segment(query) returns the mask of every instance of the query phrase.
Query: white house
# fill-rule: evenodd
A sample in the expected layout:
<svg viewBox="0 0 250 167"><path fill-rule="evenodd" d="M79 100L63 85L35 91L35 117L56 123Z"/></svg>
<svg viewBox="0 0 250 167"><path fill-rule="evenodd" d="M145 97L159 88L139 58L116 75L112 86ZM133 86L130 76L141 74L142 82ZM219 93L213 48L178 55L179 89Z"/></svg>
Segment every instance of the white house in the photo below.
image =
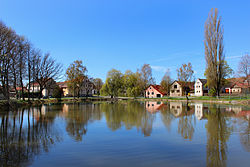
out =
<svg viewBox="0 0 250 167"><path fill-rule="evenodd" d="M206 85L207 81L206 79L197 79L195 83L194 90L195 88L195 96L204 96L204 94L207 94L209 89L208 88Z"/></svg>

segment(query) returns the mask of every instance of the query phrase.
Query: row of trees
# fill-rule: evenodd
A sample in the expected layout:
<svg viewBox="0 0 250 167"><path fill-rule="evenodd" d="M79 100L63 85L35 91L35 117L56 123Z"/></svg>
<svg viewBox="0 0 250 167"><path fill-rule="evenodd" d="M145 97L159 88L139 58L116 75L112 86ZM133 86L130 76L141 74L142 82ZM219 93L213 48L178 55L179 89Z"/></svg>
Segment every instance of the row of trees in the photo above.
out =
<svg viewBox="0 0 250 167"><path fill-rule="evenodd" d="M7 26L0 20L0 79L1 85L0 90L6 100L10 101L10 90L13 88L17 95L20 86L23 100L25 100L24 95L25 87L25 83L28 83L28 87L30 88L32 82L37 82L40 87L39 97L42 97L42 92L46 85L50 80L52 78L56 80L61 76L62 69L62 65L58 63L53 59L51 58L49 53L44 54L38 49L33 47L30 41L23 36L18 35L14 30ZM30 100L31 94L30 89L28 89L28 100Z"/></svg>
<svg viewBox="0 0 250 167"><path fill-rule="evenodd" d="M104 95L109 95L112 97L123 96L136 97L140 96L144 96L144 91L150 84L154 84L155 82L153 77L152 76L152 70L149 64L145 64L140 68L142 69L138 69L135 73L129 70L128 70L123 74L119 71L115 69L113 69L108 72L106 80L101 90L101 94Z"/></svg>

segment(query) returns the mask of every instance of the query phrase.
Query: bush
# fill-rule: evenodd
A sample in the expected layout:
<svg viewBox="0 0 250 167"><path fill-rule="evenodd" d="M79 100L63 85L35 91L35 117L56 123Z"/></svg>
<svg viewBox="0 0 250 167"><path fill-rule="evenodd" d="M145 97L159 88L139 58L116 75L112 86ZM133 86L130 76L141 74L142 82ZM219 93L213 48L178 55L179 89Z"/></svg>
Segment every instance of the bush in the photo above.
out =
<svg viewBox="0 0 250 167"><path fill-rule="evenodd" d="M211 90L210 88L208 95L210 96L214 96L212 97L216 96L216 91L213 87Z"/></svg>
<svg viewBox="0 0 250 167"><path fill-rule="evenodd" d="M53 90L52 97L55 98L61 99L59 98L61 98L63 94L63 90L58 86L54 89Z"/></svg>

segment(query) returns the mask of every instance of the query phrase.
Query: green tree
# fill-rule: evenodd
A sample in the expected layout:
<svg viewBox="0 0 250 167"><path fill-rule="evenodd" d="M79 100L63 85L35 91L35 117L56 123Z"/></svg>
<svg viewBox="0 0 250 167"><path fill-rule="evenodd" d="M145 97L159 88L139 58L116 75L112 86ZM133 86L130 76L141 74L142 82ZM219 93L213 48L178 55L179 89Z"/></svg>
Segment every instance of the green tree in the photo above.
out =
<svg viewBox="0 0 250 167"><path fill-rule="evenodd" d="M63 94L63 90L57 85L53 90L52 95L54 98L61 99L61 98Z"/></svg>
<svg viewBox="0 0 250 167"><path fill-rule="evenodd" d="M225 63L224 44L223 42L224 38L224 30L222 26L221 19L222 18L218 16L218 10L217 8L210 10L209 16L205 24L205 39L204 43L205 47L206 70L206 77L208 82L207 83L210 88L214 88L218 97L220 94L220 90L222 86L223 82L223 80L227 72L225 67Z"/></svg>
<svg viewBox="0 0 250 167"><path fill-rule="evenodd" d="M73 92L73 96L75 97L76 93L79 98L79 96L80 90L84 80L87 76L86 75L87 70L86 66L84 66L82 61L80 60L76 60L67 68L66 72L68 84L68 86L71 92Z"/></svg>
<svg viewBox="0 0 250 167"><path fill-rule="evenodd" d="M126 95L130 97L135 97L133 98L140 96L140 95L143 90L141 83L141 74L139 72L133 73L132 71L128 70L127 70L124 75L123 79L124 87L126 91Z"/></svg>
<svg viewBox="0 0 250 167"><path fill-rule="evenodd" d="M112 97L110 98L117 97L119 95L123 94L124 93L123 90L123 74L119 71L115 69L113 69L109 71L107 75L106 81L101 90L101 94L104 95L109 95Z"/></svg>
<svg viewBox="0 0 250 167"><path fill-rule="evenodd" d="M221 75L221 85L220 87L228 83L228 80L225 78L228 78L232 76L234 72L233 71L229 65L228 66L227 61L224 60L222 63L222 68L221 66L223 73L221 73L222 77ZM207 86L211 88L209 92L209 93L211 96L215 96L218 95L217 89L211 85L215 84L214 83L214 81L210 79L208 79ZM208 78L210 72L208 67L205 71L204 76L206 76Z"/></svg>

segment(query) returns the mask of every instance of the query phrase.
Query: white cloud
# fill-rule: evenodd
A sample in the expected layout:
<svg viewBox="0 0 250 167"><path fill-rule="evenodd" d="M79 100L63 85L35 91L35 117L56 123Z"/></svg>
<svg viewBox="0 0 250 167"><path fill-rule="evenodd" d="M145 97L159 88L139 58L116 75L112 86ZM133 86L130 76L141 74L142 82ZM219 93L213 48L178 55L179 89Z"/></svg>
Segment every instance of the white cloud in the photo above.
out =
<svg viewBox="0 0 250 167"><path fill-rule="evenodd" d="M226 57L226 59L232 59L241 58L243 56L230 56Z"/></svg>
<svg viewBox="0 0 250 167"><path fill-rule="evenodd" d="M164 72L164 73L169 69L163 66L152 66L151 64L151 68L156 71L160 72Z"/></svg>

